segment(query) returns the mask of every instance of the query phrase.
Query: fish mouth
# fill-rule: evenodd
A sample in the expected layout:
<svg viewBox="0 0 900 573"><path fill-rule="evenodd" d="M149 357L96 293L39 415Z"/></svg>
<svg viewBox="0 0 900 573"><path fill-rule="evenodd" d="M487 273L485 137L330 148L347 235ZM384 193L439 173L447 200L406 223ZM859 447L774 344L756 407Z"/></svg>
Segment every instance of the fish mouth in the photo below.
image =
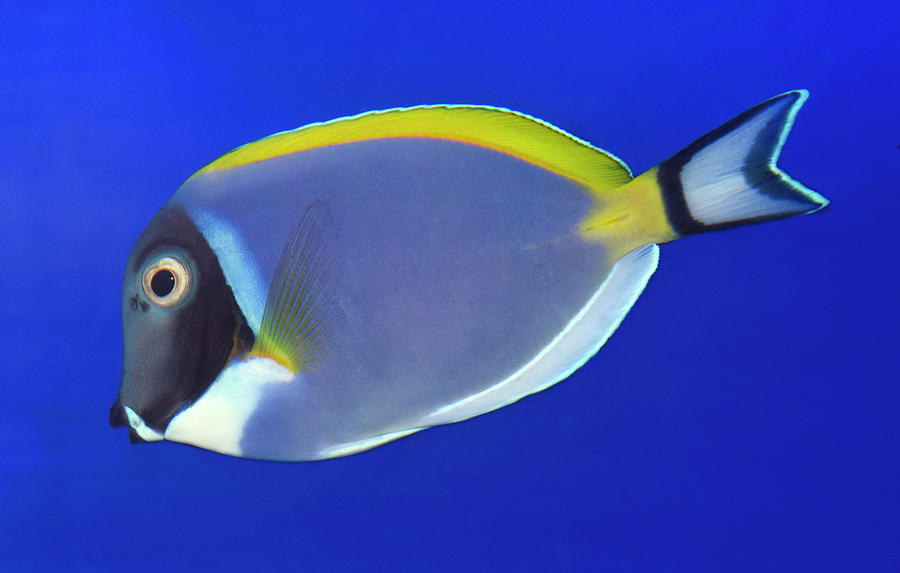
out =
<svg viewBox="0 0 900 573"><path fill-rule="evenodd" d="M139 443L156 441L160 441L164 439L164 435L156 430L147 426L141 416L128 406L125 406L117 402L110 408L110 425L115 428L125 426L129 426L129 438L132 443Z"/></svg>

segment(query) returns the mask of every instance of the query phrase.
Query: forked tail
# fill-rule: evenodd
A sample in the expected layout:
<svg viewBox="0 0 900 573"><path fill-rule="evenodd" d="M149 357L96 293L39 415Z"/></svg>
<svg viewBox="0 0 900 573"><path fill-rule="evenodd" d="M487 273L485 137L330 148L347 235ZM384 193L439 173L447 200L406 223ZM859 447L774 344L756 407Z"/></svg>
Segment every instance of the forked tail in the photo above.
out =
<svg viewBox="0 0 900 573"><path fill-rule="evenodd" d="M829 204L825 198L791 178L776 166L776 161L796 115L808 95L806 91L793 91L775 97L748 110L698 139L668 159L624 185L599 191L597 208L581 223L581 232L587 238L603 242L610 251L613 261L644 244L668 242L686 235L782 218L817 211Z"/></svg>
<svg viewBox="0 0 900 573"><path fill-rule="evenodd" d="M656 174L669 224L679 236L815 212L828 204L827 199L788 176L775 165L798 110L809 96L805 90L798 90L779 95L744 112L718 128L706 134L656 167Z"/></svg>

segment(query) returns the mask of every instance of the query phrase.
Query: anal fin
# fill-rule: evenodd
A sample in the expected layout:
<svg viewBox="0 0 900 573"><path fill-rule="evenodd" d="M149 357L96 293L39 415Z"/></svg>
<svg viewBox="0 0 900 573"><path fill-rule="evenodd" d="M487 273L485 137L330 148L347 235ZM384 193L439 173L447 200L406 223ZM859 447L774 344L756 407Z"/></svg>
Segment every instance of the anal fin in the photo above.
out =
<svg viewBox="0 0 900 573"><path fill-rule="evenodd" d="M593 295L563 330L549 344L515 372L503 379L495 382L481 391L439 408L416 420L413 427L424 427L460 421L497 409L544 389L568 377L600 349L617 328L641 293L657 266L659 249L654 243L637 248L617 261L606 278Z"/></svg>

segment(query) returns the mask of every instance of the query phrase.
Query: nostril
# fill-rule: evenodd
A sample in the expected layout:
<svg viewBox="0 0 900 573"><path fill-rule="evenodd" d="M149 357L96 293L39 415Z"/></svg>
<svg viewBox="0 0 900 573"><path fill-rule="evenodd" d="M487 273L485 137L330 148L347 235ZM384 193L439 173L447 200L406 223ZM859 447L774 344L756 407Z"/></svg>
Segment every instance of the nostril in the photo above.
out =
<svg viewBox="0 0 900 573"><path fill-rule="evenodd" d="M123 405L117 402L112 405L109 414L109 422L112 427L116 428L128 425L128 419Z"/></svg>

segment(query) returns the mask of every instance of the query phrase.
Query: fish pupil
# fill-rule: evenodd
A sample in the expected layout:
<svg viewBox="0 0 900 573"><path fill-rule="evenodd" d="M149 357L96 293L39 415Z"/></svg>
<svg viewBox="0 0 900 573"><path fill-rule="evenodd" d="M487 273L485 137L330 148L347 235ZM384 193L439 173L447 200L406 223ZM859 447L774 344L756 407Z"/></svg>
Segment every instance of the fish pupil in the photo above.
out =
<svg viewBox="0 0 900 573"><path fill-rule="evenodd" d="M154 274L151 280L151 288L156 296L163 298L172 292L175 286L175 277L171 271L167 269L162 269Z"/></svg>

